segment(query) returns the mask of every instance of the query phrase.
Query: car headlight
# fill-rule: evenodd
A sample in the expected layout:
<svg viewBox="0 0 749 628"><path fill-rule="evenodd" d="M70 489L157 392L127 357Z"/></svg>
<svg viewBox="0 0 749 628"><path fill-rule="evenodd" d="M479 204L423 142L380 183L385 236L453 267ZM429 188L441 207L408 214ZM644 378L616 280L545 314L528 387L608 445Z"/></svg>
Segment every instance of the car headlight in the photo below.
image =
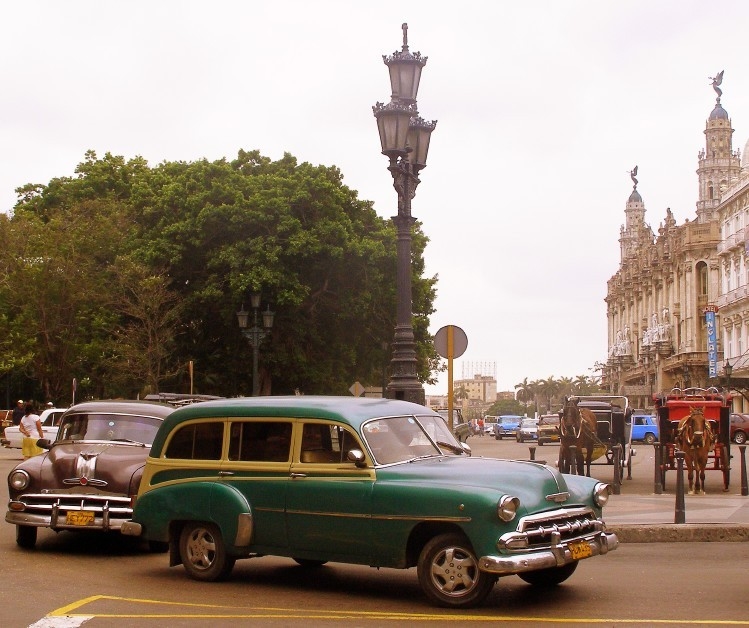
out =
<svg viewBox="0 0 749 628"><path fill-rule="evenodd" d="M497 512L498 516L503 522L511 522L515 517L520 504L519 498L513 496L505 495L500 498L500 499L497 505Z"/></svg>
<svg viewBox="0 0 749 628"><path fill-rule="evenodd" d="M594 486L593 493L593 499L595 504L600 507L604 507L607 503L612 492L610 485L605 483L598 483Z"/></svg>
<svg viewBox="0 0 749 628"><path fill-rule="evenodd" d="M12 489L18 491L25 490L29 486L30 482L30 476L26 471L22 470L15 470L10 474L9 479L9 484Z"/></svg>

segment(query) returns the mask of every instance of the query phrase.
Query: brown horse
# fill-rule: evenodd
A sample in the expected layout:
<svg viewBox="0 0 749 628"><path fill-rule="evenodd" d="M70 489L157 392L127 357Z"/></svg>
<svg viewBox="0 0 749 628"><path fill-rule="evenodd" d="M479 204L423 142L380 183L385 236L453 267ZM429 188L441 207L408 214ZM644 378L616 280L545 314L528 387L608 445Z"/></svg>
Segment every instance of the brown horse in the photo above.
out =
<svg viewBox="0 0 749 628"><path fill-rule="evenodd" d="M576 446L575 462L577 475L582 475L585 470L585 475L590 476L590 470L597 431L597 422L595 414L588 408L578 408L578 400L573 397L566 397L560 422L560 450L558 466L561 472L568 473L572 471L572 456L570 448Z"/></svg>
<svg viewBox="0 0 749 628"><path fill-rule="evenodd" d="M705 469L707 465L708 456L714 444L714 435L709 423L704 416L704 408L692 407L689 415L679 422L676 438L676 442L680 450L684 452L686 465L688 473L689 494L704 494Z"/></svg>

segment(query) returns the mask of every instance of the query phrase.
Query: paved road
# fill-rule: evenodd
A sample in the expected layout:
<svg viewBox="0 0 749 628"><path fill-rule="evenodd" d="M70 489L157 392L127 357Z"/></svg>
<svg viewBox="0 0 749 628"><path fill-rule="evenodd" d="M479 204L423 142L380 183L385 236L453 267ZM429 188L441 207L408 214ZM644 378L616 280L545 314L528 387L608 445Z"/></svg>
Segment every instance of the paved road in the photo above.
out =
<svg viewBox="0 0 749 628"><path fill-rule="evenodd" d="M225 583L201 583L189 580L181 567L169 568L165 554L150 554L132 539L116 535L40 532L36 551L23 551L14 544L14 527L0 522L0 550L3 568L3 586L0 590L4 627L56 628L122 626L210 627L227 625L262 626L377 626L416 622L439 627L458 624L479 625L548 626L552 625L651 626L661 622L674 626L716 625L749 626L749 599L746 595L745 565L749 563L749 543L695 543L678 545L662 543L630 543L603 557L584 561L565 585L542 593L513 576L501 580L481 608L459 612L434 609L422 597L414 570L404 571L335 564L310 572L285 559L270 557L239 562L231 580ZM527 446L486 440L473 447L503 457L522 457L510 452L528 453ZM0 451L0 476L4 478L21 453ZM7 502L7 488L3 481L2 504ZM554 446L543 450L555 453Z"/></svg>

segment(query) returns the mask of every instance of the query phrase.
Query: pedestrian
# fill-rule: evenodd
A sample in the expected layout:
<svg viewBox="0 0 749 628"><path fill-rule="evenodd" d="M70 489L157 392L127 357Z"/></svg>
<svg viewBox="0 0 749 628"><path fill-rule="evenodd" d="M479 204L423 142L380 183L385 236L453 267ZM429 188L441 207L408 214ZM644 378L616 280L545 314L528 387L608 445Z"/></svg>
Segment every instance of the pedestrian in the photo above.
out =
<svg viewBox="0 0 749 628"><path fill-rule="evenodd" d="M482 437L484 436L484 422L483 418L479 418L478 420L478 424L479 436Z"/></svg>
<svg viewBox="0 0 749 628"><path fill-rule="evenodd" d="M34 404L30 402L25 405L24 415L19 425L19 432L23 435L22 446L22 453L25 460L36 455L43 453L43 449L37 446L37 441L44 437L40 417L34 413Z"/></svg>
<svg viewBox="0 0 749 628"><path fill-rule="evenodd" d="M12 412L12 421L13 425L19 425L25 413L25 405L23 400L19 399L16 406Z"/></svg>

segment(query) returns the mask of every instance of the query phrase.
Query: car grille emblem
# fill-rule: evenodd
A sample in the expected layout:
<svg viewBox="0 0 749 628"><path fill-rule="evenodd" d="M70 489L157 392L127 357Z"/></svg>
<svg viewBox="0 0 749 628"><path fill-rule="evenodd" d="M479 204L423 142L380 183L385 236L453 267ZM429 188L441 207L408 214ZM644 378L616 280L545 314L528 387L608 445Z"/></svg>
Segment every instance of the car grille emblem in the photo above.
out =
<svg viewBox="0 0 749 628"><path fill-rule="evenodd" d="M103 487L107 486L107 482L95 478L97 458L100 452L80 452L76 462L76 477L62 480L65 485L73 485Z"/></svg>

